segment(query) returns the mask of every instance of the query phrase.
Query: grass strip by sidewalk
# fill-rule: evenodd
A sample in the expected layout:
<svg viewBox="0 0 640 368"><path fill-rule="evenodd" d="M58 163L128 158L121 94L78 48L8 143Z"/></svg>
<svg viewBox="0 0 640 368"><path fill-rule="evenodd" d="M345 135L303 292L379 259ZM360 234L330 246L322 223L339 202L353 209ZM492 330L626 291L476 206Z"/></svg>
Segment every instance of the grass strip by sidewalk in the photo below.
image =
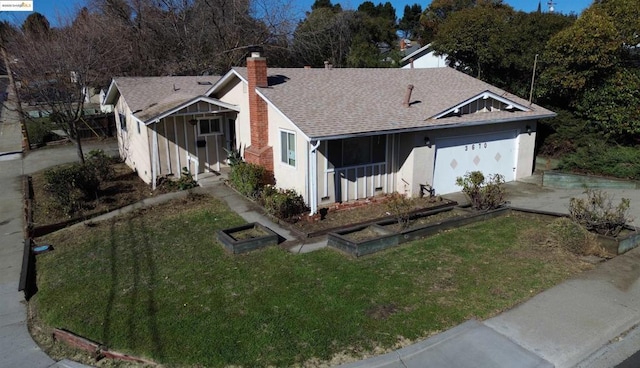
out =
<svg viewBox="0 0 640 368"><path fill-rule="evenodd" d="M38 256L38 294L33 298L39 319L47 326L67 329L119 351L150 358L169 366L287 366L328 360L338 354L360 357L366 352L389 349L452 327L472 317L483 319L509 308L581 270L585 266L574 257L555 249L527 246L524 234L542 228L547 220L513 215L462 228L359 259L352 259L334 250L327 249L307 254L294 255L275 247L238 256L226 254L215 240L215 230L241 225L244 221L218 200L206 197L172 202L123 217L115 222L53 233L43 240L54 245L55 251Z"/></svg>

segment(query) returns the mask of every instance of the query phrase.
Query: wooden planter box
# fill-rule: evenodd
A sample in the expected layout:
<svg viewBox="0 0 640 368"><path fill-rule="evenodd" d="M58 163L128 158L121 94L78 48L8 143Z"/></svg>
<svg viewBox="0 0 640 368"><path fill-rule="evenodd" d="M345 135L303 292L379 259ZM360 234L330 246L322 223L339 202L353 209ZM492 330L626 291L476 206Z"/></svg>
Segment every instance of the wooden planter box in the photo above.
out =
<svg viewBox="0 0 640 368"><path fill-rule="evenodd" d="M402 243L436 234L442 231L459 227L481 221L485 221L509 213L510 209L506 207L501 208L485 212L470 212L455 218L449 219L420 228L403 230L401 234L400 242Z"/></svg>
<svg viewBox="0 0 640 368"><path fill-rule="evenodd" d="M279 238L276 233L264 226L258 223L250 223L245 225L233 228L220 230L217 233L217 238L227 251L233 254L243 253L273 245L277 245Z"/></svg>
<svg viewBox="0 0 640 368"><path fill-rule="evenodd" d="M377 252L403 243L435 234L441 231L462 226L476 222L486 220L509 213L510 209L506 207L486 212L462 214L458 217L442 221L422 227L404 230L399 232L395 232L385 227L385 225L394 224L396 220L385 220L372 225L364 225L333 232L328 234L328 245L344 251L356 257ZM368 238L360 241L351 239L349 235L360 231L364 231L365 228L378 234L377 236ZM434 215L441 212L453 210L450 208L443 208L436 210L422 213L422 216Z"/></svg>
<svg viewBox="0 0 640 368"><path fill-rule="evenodd" d="M337 231L328 234L328 245L346 252L356 257L377 252L399 244L400 234L374 224L375 225L365 225ZM365 230L378 234L374 237L361 240L355 240L348 236Z"/></svg>
<svg viewBox="0 0 640 368"><path fill-rule="evenodd" d="M640 245L640 234L639 229L635 227L628 226L616 237L612 237L608 236L598 235L599 242L609 253L619 255L637 247Z"/></svg>

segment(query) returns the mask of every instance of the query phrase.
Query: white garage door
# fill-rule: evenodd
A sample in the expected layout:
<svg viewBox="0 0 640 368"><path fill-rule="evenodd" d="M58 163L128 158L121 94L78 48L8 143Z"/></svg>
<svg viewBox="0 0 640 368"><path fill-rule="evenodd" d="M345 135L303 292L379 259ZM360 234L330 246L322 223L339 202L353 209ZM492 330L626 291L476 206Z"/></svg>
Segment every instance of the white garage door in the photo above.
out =
<svg viewBox="0 0 640 368"><path fill-rule="evenodd" d="M515 130L491 133L436 139L436 153L433 186L437 194L443 194L461 191L462 188L455 184L456 178L464 176L466 172L480 171L486 176L492 174L502 174L507 182L515 179L515 166L517 150L516 143L517 132Z"/></svg>

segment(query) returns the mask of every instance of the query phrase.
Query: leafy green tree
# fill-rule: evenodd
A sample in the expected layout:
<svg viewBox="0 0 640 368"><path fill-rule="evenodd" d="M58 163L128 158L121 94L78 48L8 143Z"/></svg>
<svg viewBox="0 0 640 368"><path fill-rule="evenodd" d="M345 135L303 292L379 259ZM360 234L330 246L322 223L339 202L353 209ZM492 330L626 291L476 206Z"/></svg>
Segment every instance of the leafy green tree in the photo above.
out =
<svg viewBox="0 0 640 368"><path fill-rule="evenodd" d="M361 4L358 8L355 21L353 25L354 29L354 36L349 53L347 57L347 65L351 67L372 67L389 66L384 60L386 55L381 54L381 49L391 49L397 37L395 31L395 10L389 1L383 4L374 5L368 1Z"/></svg>
<svg viewBox="0 0 640 368"><path fill-rule="evenodd" d="M547 97L554 97L568 104L575 100L582 90L589 87L607 74L610 70L619 60L621 45L613 18L600 9L591 7L582 14L571 27L566 28L551 38L543 55L540 83L541 87L540 93Z"/></svg>
<svg viewBox="0 0 640 368"><path fill-rule="evenodd" d="M422 6L416 3L410 6L405 4L403 16L399 21L398 25L398 29L403 32L403 38L417 37L420 33L420 19L422 12Z"/></svg>
<svg viewBox="0 0 640 368"><path fill-rule="evenodd" d="M332 4L331 0L315 0L311 8L313 12L313 10L320 9L322 8L329 9L336 12L341 12L342 8L340 4L338 3L334 5L335 4Z"/></svg>
<svg viewBox="0 0 640 368"><path fill-rule="evenodd" d="M325 60L338 67L346 66L346 61L354 35L354 25L356 21L356 14L352 11L336 11L332 8L326 7L318 7L307 14L306 18L299 24L294 33L291 48L295 64L310 65L314 67L323 67Z"/></svg>
<svg viewBox="0 0 640 368"><path fill-rule="evenodd" d="M447 17L446 21L439 26L439 30L433 42L434 49L439 52L447 54L453 65L462 70L479 78L485 78L492 68L499 67L508 56L505 46L504 35L509 33L510 29L509 20L514 17L515 13L513 9L506 5L499 4L470 7L454 12Z"/></svg>
<svg viewBox="0 0 640 368"><path fill-rule="evenodd" d="M427 44L431 42L438 33L440 25L442 25L449 15L459 11L477 6L492 5L501 5L503 0L433 0L420 17L420 23L422 27L422 44Z"/></svg>
<svg viewBox="0 0 640 368"><path fill-rule="evenodd" d="M620 68L613 73L596 86L584 90L579 100L575 103L575 107L577 115L594 123L603 132L620 143L631 144L636 143L634 138L640 136L640 71L636 68Z"/></svg>

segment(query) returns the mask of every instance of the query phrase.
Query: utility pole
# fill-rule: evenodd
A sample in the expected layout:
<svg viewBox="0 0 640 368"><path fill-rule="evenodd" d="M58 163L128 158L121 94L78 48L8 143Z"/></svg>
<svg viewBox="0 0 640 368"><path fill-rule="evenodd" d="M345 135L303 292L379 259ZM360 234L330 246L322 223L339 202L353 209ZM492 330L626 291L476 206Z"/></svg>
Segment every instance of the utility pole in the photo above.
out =
<svg viewBox="0 0 640 368"><path fill-rule="evenodd" d="M5 66L9 81L9 86L12 90L16 100L16 110L18 114L21 127L22 137L22 149L24 153L30 151L30 143L25 121L18 89L15 82L6 50L5 45L5 41L3 35L0 35L0 52ZM4 101L5 108L7 108L8 102L8 93L7 96L7 100Z"/></svg>

